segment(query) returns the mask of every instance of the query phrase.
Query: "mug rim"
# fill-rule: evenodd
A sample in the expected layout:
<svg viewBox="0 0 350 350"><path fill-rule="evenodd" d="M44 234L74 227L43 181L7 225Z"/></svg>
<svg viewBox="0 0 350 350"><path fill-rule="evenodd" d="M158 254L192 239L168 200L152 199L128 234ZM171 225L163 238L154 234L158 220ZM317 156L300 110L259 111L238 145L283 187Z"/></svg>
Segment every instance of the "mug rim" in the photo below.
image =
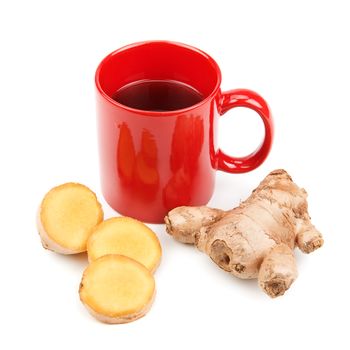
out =
<svg viewBox="0 0 350 350"><path fill-rule="evenodd" d="M113 51L102 59L96 70L95 77L95 84L98 91L102 97L113 105L136 114L141 114L147 116L162 116L177 115L183 113L189 112L205 104L213 98L217 93L221 84L221 71L216 61L209 55L205 52L193 46L179 42L164 40L149 40L145 41L137 42L123 46ZM100 82L100 73L103 66L108 61L114 56L126 50L136 47L154 43L165 44L185 48L203 56L214 69L216 73L217 79L215 86L208 96L199 102L188 107L169 111L149 111L130 107L120 103L111 98L102 88Z"/></svg>

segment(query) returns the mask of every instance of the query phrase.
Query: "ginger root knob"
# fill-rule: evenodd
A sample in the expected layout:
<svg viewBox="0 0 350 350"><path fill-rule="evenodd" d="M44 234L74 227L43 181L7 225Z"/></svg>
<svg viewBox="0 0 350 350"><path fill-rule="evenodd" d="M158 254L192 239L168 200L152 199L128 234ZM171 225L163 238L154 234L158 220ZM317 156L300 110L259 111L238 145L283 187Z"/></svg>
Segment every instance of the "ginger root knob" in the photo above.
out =
<svg viewBox="0 0 350 350"><path fill-rule="evenodd" d="M323 246L323 239L321 234L312 224L308 212L307 195L306 191L295 184L289 174L282 168L269 173L265 178L246 200L237 207L227 211L205 207L178 207L169 212L165 219L167 232L179 241L195 245L204 252L221 268L240 278L258 278L260 287L271 297L283 295L297 277L297 269L293 250L297 245L303 253L309 253Z"/></svg>

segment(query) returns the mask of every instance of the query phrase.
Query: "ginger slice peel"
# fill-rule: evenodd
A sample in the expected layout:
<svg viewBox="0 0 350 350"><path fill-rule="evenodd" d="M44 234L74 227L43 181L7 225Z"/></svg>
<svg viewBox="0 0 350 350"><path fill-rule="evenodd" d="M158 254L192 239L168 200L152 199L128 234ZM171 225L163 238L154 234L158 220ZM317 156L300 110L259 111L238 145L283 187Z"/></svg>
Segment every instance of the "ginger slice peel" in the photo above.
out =
<svg viewBox="0 0 350 350"><path fill-rule="evenodd" d="M134 260L121 255L111 254L100 257L93 261L84 271L79 290L79 295L82 302L87 309L94 317L103 322L108 323L125 323L133 321L142 317L147 313L153 302L155 295L155 283L153 275L146 267Z"/></svg>
<svg viewBox="0 0 350 350"><path fill-rule="evenodd" d="M131 258L141 263L153 273L160 263L162 252L160 243L155 233L143 223L132 218L126 217L114 217L106 220L95 227L88 240L87 247L89 261L91 262L104 255L111 254L120 254Z"/></svg>
<svg viewBox="0 0 350 350"><path fill-rule="evenodd" d="M226 211L204 207L179 207L171 210L165 218L167 232L179 241L196 245L198 249L209 255L212 260L223 269L240 278L257 278L262 289L271 297L283 295L297 277L297 271L293 250L297 245L303 253L309 253L323 246L323 239L321 233L312 225L308 210L307 195L306 191L295 184L289 174L282 168L269 173L250 196L236 208Z"/></svg>
<svg viewBox="0 0 350 350"><path fill-rule="evenodd" d="M93 228L103 220L103 211L101 205L98 201L96 195L87 187L78 183L66 183L51 189L45 196L40 205L37 217L37 226L42 243L44 248L63 254L73 254L86 251L86 246L87 240Z"/></svg>

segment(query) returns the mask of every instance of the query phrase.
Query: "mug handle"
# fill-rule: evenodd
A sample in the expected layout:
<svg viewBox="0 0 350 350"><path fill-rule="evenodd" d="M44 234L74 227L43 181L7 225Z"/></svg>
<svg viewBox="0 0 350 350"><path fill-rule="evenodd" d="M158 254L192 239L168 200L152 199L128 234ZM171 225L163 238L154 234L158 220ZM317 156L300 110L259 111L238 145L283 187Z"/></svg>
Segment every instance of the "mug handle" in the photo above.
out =
<svg viewBox="0 0 350 350"><path fill-rule="evenodd" d="M259 114L263 121L265 129L265 136L260 146L255 151L248 155L243 157L233 157L225 154L220 148L217 153L217 169L223 171L231 173L245 173L253 170L263 163L270 151L273 137L273 121L270 109L267 103L260 95L253 91L246 89L235 89L222 93L219 105L219 112L220 116L224 114L229 110L236 107L246 107L253 110Z"/></svg>

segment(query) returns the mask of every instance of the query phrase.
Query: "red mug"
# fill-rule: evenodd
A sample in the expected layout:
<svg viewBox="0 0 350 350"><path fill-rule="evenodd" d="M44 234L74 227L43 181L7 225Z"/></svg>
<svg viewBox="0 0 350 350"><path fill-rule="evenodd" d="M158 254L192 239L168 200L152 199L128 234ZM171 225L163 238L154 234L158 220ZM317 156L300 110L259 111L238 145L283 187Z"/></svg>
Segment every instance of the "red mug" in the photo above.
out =
<svg viewBox="0 0 350 350"><path fill-rule="evenodd" d="M250 171L258 167L266 158L270 150L273 136L273 123L270 110L265 100L255 92L244 89L237 89L224 92L220 91L221 73L217 63L207 53L188 45L166 41L148 41L128 45L113 52L103 59L96 72L98 132L102 191L105 198L111 207L120 213L146 222L161 223L167 212L175 207L185 205L205 205L210 199L214 189L215 171L220 170L231 173L241 173ZM156 80L177 81L193 88L203 96L202 100L195 104L178 110L160 111L151 111L134 108L120 103L112 98L115 92L128 84L145 80ZM263 120L265 131L265 137L258 149L244 157L235 157L227 155L217 147L216 134L218 117L235 107L247 107L257 112Z"/></svg>

